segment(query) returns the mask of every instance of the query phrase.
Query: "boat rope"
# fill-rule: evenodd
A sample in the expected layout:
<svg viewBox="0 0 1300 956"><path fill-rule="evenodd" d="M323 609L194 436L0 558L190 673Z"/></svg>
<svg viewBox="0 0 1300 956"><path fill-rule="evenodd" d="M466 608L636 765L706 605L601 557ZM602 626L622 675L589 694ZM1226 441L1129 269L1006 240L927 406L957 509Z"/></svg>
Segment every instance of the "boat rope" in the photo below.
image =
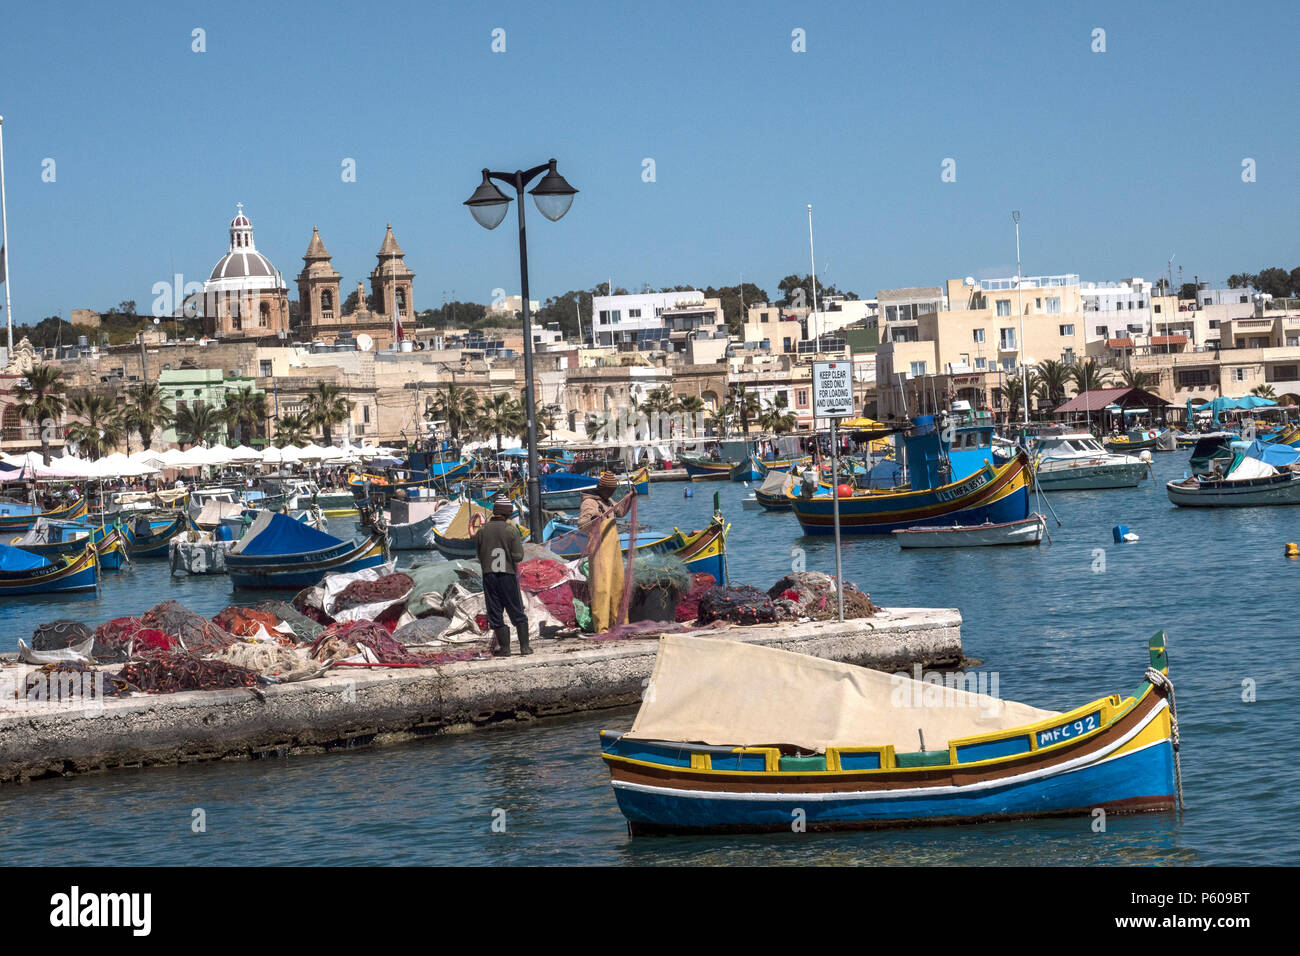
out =
<svg viewBox="0 0 1300 956"><path fill-rule="evenodd" d="M1185 811L1185 806L1181 776L1180 749L1180 742L1174 686L1168 676L1155 668L1149 666L1144 678L1168 697L1171 720L1171 735L1174 763L1177 802L1180 812Z"/></svg>

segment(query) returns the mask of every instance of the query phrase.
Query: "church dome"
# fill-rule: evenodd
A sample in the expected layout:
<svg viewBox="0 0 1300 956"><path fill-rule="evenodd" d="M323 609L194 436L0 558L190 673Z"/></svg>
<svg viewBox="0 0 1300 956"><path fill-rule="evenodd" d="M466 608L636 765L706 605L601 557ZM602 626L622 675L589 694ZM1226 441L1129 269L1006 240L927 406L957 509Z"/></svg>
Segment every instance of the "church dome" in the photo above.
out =
<svg viewBox="0 0 1300 956"><path fill-rule="evenodd" d="M255 248L252 223L244 213L240 202L237 206L237 215L230 221L228 251L215 265L205 285L205 291L243 291L274 290L286 288L282 278L271 262Z"/></svg>
<svg viewBox="0 0 1300 956"><path fill-rule="evenodd" d="M260 253L254 250L228 252L216 265L209 276L210 280L229 278L256 277L275 277L276 271L269 261Z"/></svg>

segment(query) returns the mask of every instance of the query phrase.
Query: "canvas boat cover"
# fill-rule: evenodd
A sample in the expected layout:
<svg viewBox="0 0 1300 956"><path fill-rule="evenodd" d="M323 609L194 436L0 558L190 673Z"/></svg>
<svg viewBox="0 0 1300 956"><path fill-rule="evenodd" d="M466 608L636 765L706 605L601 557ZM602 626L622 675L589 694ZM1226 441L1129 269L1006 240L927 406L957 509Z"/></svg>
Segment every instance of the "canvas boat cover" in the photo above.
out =
<svg viewBox="0 0 1300 956"><path fill-rule="evenodd" d="M769 471L757 490L766 495L776 496L785 494L788 488L792 488L794 484L794 478L789 472L781 471Z"/></svg>
<svg viewBox="0 0 1300 956"><path fill-rule="evenodd" d="M893 745L898 752L921 751L920 733L924 733L925 749L940 750L952 739L1005 730L1055 717L1055 712L883 672L752 644L678 634L662 636L652 678L628 738L737 746L794 745L805 751L822 752L828 747Z"/></svg>
<svg viewBox="0 0 1300 956"><path fill-rule="evenodd" d="M9 572L14 572L34 570L48 566L51 562L44 557L6 545L0 545L0 571Z"/></svg>
<svg viewBox="0 0 1300 956"><path fill-rule="evenodd" d="M214 526L220 523L222 519L228 516L236 516L241 515L246 506L243 502L238 502L215 500L209 500L203 506L198 516L195 520L196 524L207 526Z"/></svg>
<svg viewBox="0 0 1300 956"><path fill-rule="evenodd" d="M1237 481L1268 477L1278 474L1277 469L1271 465L1259 459L1239 454L1227 476L1228 480Z"/></svg>
<svg viewBox="0 0 1300 956"><path fill-rule="evenodd" d="M1256 440L1248 446L1244 453L1250 458L1263 462L1276 468L1300 462L1300 450L1287 445Z"/></svg>
<svg viewBox="0 0 1300 956"><path fill-rule="evenodd" d="M342 540L283 514L263 510L230 553L252 556L268 556L291 555L326 550L346 543Z"/></svg>
<svg viewBox="0 0 1300 956"><path fill-rule="evenodd" d="M491 517L491 509L483 507L469 500L465 500L460 503L459 509L444 531L438 532L445 537L451 539L467 540L471 537L469 526L471 516L475 514L481 514L485 521Z"/></svg>

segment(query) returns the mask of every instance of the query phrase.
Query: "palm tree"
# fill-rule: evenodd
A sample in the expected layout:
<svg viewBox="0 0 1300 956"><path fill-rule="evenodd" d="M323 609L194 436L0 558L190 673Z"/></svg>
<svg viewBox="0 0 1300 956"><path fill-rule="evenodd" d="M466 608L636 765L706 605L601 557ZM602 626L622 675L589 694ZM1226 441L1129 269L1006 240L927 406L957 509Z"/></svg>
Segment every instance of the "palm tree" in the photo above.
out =
<svg viewBox="0 0 1300 956"><path fill-rule="evenodd" d="M1152 373L1125 368L1121 373L1120 377L1122 383L1125 387L1147 389L1155 385L1158 377Z"/></svg>
<svg viewBox="0 0 1300 956"><path fill-rule="evenodd" d="M1024 390L1022 380L1017 376L1008 378L1002 388L1002 397L1009 403L1008 422L1016 420L1021 402L1024 397Z"/></svg>
<svg viewBox="0 0 1300 956"><path fill-rule="evenodd" d="M775 434L780 434L794 430L796 423L796 417L793 412L789 410L785 393L777 393L775 397L761 414L759 420L760 427Z"/></svg>
<svg viewBox="0 0 1300 956"><path fill-rule="evenodd" d="M698 396L686 396L677 401L675 411L693 415L704 410L705 406L703 399Z"/></svg>
<svg viewBox="0 0 1300 956"><path fill-rule="evenodd" d="M124 421L128 428L139 433L144 450L150 450L153 433L157 428L165 428L174 421L174 413L164 402L162 389L157 383L141 382L130 396L125 410Z"/></svg>
<svg viewBox="0 0 1300 956"><path fill-rule="evenodd" d="M442 420L446 422L448 431L453 442L458 442L462 431L471 431L479 411L479 401L477 392L467 387L459 386L452 382L443 389L437 389L434 394L426 417L430 420Z"/></svg>
<svg viewBox="0 0 1300 956"><path fill-rule="evenodd" d="M297 446L309 442L311 427L304 414L288 414L277 419L275 443L276 447Z"/></svg>
<svg viewBox="0 0 1300 956"><path fill-rule="evenodd" d="M122 411L114 398L98 391L88 391L73 395L68 402L68 411L79 419L68 426L67 433L69 438L76 443L83 453L96 460L120 444L127 433Z"/></svg>
<svg viewBox="0 0 1300 956"><path fill-rule="evenodd" d="M477 429L481 434L494 437L498 452L501 452L502 435L514 435L518 433L522 423L526 427L525 414L520 403L506 392L499 392L489 397L485 402L477 422Z"/></svg>
<svg viewBox="0 0 1300 956"><path fill-rule="evenodd" d="M644 408L648 414L673 412L677 399L668 386L662 386L649 392L645 401L640 407Z"/></svg>
<svg viewBox="0 0 1300 956"><path fill-rule="evenodd" d="M332 445L332 428L348 420L351 404L342 394L341 387L324 382L318 382L313 390L308 393L305 404L307 421L311 427L321 429L324 445Z"/></svg>
<svg viewBox="0 0 1300 956"><path fill-rule="evenodd" d="M1263 384L1255 387L1251 390L1250 394L1258 397L1270 399L1276 399L1276 393L1274 387L1270 384Z"/></svg>
<svg viewBox="0 0 1300 956"><path fill-rule="evenodd" d="M1071 380L1070 365L1053 360L1045 360L1038 363L1034 379L1037 394L1054 408L1064 402L1067 388Z"/></svg>
<svg viewBox="0 0 1300 956"><path fill-rule="evenodd" d="M18 410L21 420L39 426L40 441L44 464L48 466L50 462L50 441L54 428L66 410L67 404L65 397L66 385L60 370L44 364L37 364L20 381L16 389Z"/></svg>
<svg viewBox="0 0 1300 956"><path fill-rule="evenodd" d="M1088 391L1093 391L1106 387L1110 379L1110 372L1102 368L1092 357L1070 367L1069 374L1078 395Z"/></svg>
<svg viewBox="0 0 1300 956"><path fill-rule="evenodd" d="M758 395L747 391L745 384L739 384L733 387L733 403L740 420L745 439L749 439L749 431L750 421L757 418L761 411L761 402Z"/></svg>
<svg viewBox="0 0 1300 956"><path fill-rule="evenodd" d="M710 426L718 437L724 438L728 437L728 429L736 413L735 406L729 402L712 412L706 421L706 425Z"/></svg>
<svg viewBox="0 0 1300 956"><path fill-rule="evenodd" d="M192 404L179 407L175 414L175 429L180 443L189 445L214 441L223 423L223 412L201 401L197 401Z"/></svg>
<svg viewBox="0 0 1300 956"><path fill-rule="evenodd" d="M237 445L242 445L245 425L248 428L250 435L254 433L258 425L266 420L268 413L265 393L255 391L251 386L243 386L227 394L225 407L223 411L226 424L233 429L234 435L233 441Z"/></svg>

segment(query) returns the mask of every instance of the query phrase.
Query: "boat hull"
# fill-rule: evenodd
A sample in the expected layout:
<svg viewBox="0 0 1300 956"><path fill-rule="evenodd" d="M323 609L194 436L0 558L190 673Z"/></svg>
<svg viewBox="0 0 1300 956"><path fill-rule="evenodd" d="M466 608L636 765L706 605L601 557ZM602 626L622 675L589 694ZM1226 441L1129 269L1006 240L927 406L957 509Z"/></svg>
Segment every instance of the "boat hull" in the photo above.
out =
<svg viewBox="0 0 1300 956"><path fill-rule="evenodd" d="M903 549L928 548L971 547L1010 545L1037 545L1041 543L1045 530L1046 522L1042 515L1032 515L1025 520L983 525L961 525L945 528L913 528L893 531L893 535Z"/></svg>
<svg viewBox="0 0 1300 956"><path fill-rule="evenodd" d="M98 583L98 561L93 547L88 547L77 557L59 559L48 567L34 571L0 572L0 597L40 594L88 592L96 590Z"/></svg>
<svg viewBox="0 0 1300 956"><path fill-rule="evenodd" d="M1034 471L1034 476L1037 486L1044 491L1098 490L1137 487L1146 476L1149 467L1144 462L1135 461L1131 463L1101 463L1059 464L1045 463Z"/></svg>
<svg viewBox="0 0 1300 956"><path fill-rule="evenodd" d="M854 495L839 499L840 528L843 534L886 534L896 530L925 526L999 524L1028 518L1029 464L1023 453L1009 463L996 467L989 465L961 481L926 490ZM791 498L792 507L805 535L829 535L834 533L834 500L828 496Z"/></svg>
<svg viewBox="0 0 1300 956"><path fill-rule="evenodd" d="M378 566L385 562L383 540L377 536L372 536L360 544L343 553L317 560L295 561L302 556L263 556L249 558L230 553L225 556L227 572L235 589L299 589L316 585L328 573L350 573Z"/></svg>
<svg viewBox="0 0 1300 956"><path fill-rule="evenodd" d="M733 469L739 466L737 462L729 461L716 461L700 458L695 458L683 455L679 457L691 481L714 480L726 481L730 479Z"/></svg>
<svg viewBox="0 0 1300 956"><path fill-rule="evenodd" d="M1202 481L1198 483L1170 482L1166 485L1168 497L1173 504L1182 507L1242 507L1300 505L1300 474L1283 474L1264 478L1233 481Z"/></svg>

